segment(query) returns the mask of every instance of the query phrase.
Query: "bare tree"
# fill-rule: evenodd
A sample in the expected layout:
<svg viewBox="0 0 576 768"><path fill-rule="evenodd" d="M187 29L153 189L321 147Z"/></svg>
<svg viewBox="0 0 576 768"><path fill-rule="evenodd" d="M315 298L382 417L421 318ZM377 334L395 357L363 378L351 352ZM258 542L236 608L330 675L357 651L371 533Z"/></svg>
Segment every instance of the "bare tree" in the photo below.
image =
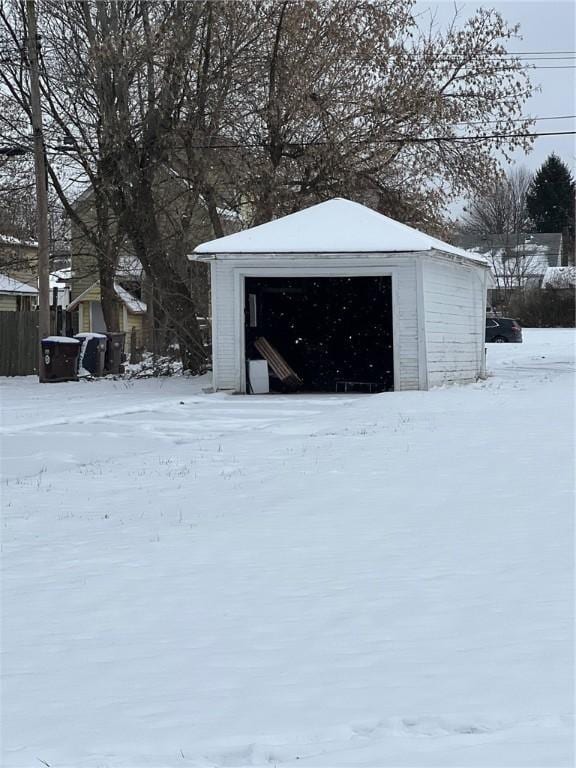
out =
<svg viewBox="0 0 576 768"><path fill-rule="evenodd" d="M499 303L507 305L514 291L523 291L528 288L534 287L534 283L541 278L541 271L539 267L539 259L525 248L525 236L520 233L509 233L502 238L498 238L498 243L483 254L490 263Z"/></svg>
<svg viewBox="0 0 576 768"><path fill-rule="evenodd" d="M235 145L252 148L241 156L239 175L243 197L240 208L247 224L258 223L310 203L340 194L369 202L383 212L409 222L427 226L436 221L443 205L455 194L489 185L499 175L493 149L506 153L520 146L528 148L530 140L522 136L530 122L518 120L530 87L524 68L506 53L505 42L516 33L495 11L482 10L462 25L457 14L448 30L441 33L432 22L426 30L418 25L409 2L370 3L353 0L334 3L272 2L245 3L241 7L248 17L251 10L260 33L249 63L237 62L244 74L244 87L233 93L234 102L221 132L232 137Z"/></svg>
<svg viewBox="0 0 576 768"><path fill-rule="evenodd" d="M471 204L466 208L462 223L463 231L485 235L502 235L532 231L533 227L527 208L527 195L532 179L532 174L524 167L516 167L498 179L492 188L473 198Z"/></svg>
<svg viewBox="0 0 576 768"><path fill-rule="evenodd" d="M66 139L68 155L49 157L50 179L69 216L97 251L104 306L110 298L119 248L127 237L177 331L188 367L198 371L203 365L203 350L195 319L196 309L180 267L183 244L198 211L203 211L215 236L223 234L231 212L244 225L258 223L335 195L348 195L405 221L430 228L451 196L488 184L498 174L493 150L507 153L530 144L520 110L532 91L525 68L506 52L506 43L515 33L495 11L481 10L463 24L458 16L445 32L414 17L410 0L342 0L338 2L247 0L243 3L148 1L43 0L39 7L43 49L43 88L48 120L47 135L54 149ZM7 127L24 140L28 103L26 62L17 56L0 74L0 98L21 110L18 119L8 119ZM15 0L0 0L0 24L18 52L26 31ZM97 221L89 227L71 202L68 185L91 184Z"/></svg>
<svg viewBox="0 0 576 768"><path fill-rule="evenodd" d="M114 2L104 3L59 3L46 0L41 7L43 50L43 92L53 148L65 138L67 155L48 157L50 178L80 238L84 238L97 257L103 309L107 325L112 331L118 326L114 278L122 245L127 237L144 268L158 288L157 293L176 326L184 355L188 349L190 368L202 366L204 352L196 326L194 308L186 281L170 261L153 193L159 171L163 168L177 118L187 91L189 54L205 3L165 3L159 4ZM16 56L1 75L7 93L29 116L29 98L24 62ZM0 18L17 47L25 36L25 20L17 3L6 3L0 8ZM75 207L66 188L77 176L91 187L89 207Z"/></svg>

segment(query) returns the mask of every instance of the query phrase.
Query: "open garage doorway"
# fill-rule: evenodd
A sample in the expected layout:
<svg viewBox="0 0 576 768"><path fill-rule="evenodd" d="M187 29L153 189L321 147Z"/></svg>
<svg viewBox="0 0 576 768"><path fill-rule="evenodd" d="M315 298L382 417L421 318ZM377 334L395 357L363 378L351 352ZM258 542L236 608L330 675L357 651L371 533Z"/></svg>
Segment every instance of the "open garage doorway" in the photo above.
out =
<svg viewBox="0 0 576 768"><path fill-rule="evenodd" d="M296 375L296 380L275 375L274 366L269 366L271 391L346 392L378 392L394 390L392 295L392 280L390 276L361 276L353 277L245 277L245 357L248 369L249 361L267 358L270 347Z"/></svg>

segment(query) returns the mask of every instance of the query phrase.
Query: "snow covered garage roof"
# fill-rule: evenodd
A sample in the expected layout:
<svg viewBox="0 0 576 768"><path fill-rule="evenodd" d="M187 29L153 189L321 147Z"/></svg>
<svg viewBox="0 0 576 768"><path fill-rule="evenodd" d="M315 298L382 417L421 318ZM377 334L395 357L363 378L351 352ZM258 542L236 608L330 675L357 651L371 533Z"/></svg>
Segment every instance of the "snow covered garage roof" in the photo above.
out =
<svg viewBox="0 0 576 768"><path fill-rule="evenodd" d="M286 253L366 253L413 252L434 250L457 255L468 260L486 264L485 259L448 244L383 215L361 204L340 198L336 198L261 225L198 245L193 254Z"/></svg>
<svg viewBox="0 0 576 768"><path fill-rule="evenodd" d="M35 287L28 285L5 274L0 274L0 293L6 294L7 293L14 294L37 295L38 291Z"/></svg>

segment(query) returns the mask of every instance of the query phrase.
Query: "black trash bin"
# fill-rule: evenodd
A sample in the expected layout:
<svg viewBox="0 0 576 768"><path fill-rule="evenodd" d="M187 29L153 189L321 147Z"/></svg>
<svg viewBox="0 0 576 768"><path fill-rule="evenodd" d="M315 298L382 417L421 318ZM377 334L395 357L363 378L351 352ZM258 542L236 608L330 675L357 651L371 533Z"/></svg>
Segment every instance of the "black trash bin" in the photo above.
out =
<svg viewBox="0 0 576 768"><path fill-rule="evenodd" d="M98 333L80 333L75 335L75 338L80 340L81 346L78 367L80 375L92 374L94 376L102 376L104 372L105 360L107 345L107 335Z"/></svg>
<svg viewBox="0 0 576 768"><path fill-rule="evenodd" d="M78 356L80 351L80 341L75 338L55 336L43 338L41 342L43 359L43 380L49 382L77 381Z"/></svg>
<svg viewBox="0 0 576 768"><path fill-rule="evenodd" d="M107 343L105 363L105 368L106 372L113 374L121 373L123 369L122 363L124 362L124 354L125 332L107 332Z"/></svg>

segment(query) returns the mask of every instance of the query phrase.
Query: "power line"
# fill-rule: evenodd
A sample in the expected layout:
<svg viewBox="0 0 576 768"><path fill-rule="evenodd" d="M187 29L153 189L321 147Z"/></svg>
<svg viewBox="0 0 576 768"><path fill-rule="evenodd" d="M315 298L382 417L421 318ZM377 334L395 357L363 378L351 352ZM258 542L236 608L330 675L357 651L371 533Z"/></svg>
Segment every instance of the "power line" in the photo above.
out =
<svg viewBox="0 0 576 768"><path fill-rule="evenodd" d="M576 54L576 50L562 51L557 51L551 50L553 51L535 51L513 52L507 52L507 55L514 55L512 56L520 55L524 55L557 54Z"/></svg>
<svg viewBox="0 0 576 768"><path fill-rule="evenodd" d="M553 65L537 66L526 65L522 67L523 69L532 70L555 69L576 69L576 65L571 65L551 66Z"/></svg>
<svg viewBox="0 0 576 768"><path fill-rule="evenodd" d="M399 143L404 144L467 142L482 140L514 138L536 138L550 136L559 136L576 135L576 131L554 131L550 132L532 132L483 134L460 136L441 135L437 136L429 136L395 137L375 139L370 143L377 144ZM203 150L214 150L218 149L237 150L248 148L269 148L269 142L240 142L233 144L223 144L187 145L188 149ZM294 141L285 142L284 146L295 149L318 146L329 146L329 141ZM48 154L57 154L51 150Z"/></svg>
<svg viewBox="0 0 576 768"><path fill-rule="evenodd" d="M511 122L531 122L563 120L571 120L576 119L576 115L558 115L556 116L538 116L534 117L528 116L523 116L515 118L505 118ZM22 143L16 143L12 145L0 146L0 154L9 155L17 155L24 154L32 150ZM473 121L456 121L450 125L454 126L477 125L486 125L501 122L500 120L477 120ZM73 144L69 147L52 145L50 147L51 153L61 148L62 152L68 153L75 148ZM190 148L211 148L210 146L204 145ZM235 145L211 145L222 148ZM253 146L264 146L264 144L256 144ZM301 145L299 142L293 142L296 144Z"/></svg>
<svg viewBox="0 0 576 768"><path fill-rule="evenodd" d="M499 56L511 56L521 58L531 56L576 56L576 49L568 50L558 50L550 50L517 51L487 52L487 54ZM21 52L26 53L26 46L17 44L15 41L12 45L8 44L0 45L0 52L10 52L8 53ZM423 55L418 51L405 51L406 54ZM484 55L482 52L474 55Z"/></svg>
<svg viewBox="0 0 576 768"><path fill-rule="evenodd" d="M526 117L514 119L514 121L530 120L535 121L555 120L570 119L576 119L576 115L565 115L561 116L546 116L542 117L524 118Z"/></svg>
<svg viewBox="0 0 576 768"><path fill-rule="evenodd" d="M557 61L572 61L576 59L576 55L563 56L541 57L512 55L505 53L480 52L475 54L456 54L458 53L437 56L433 53L399 51L398 53L390 52L389 57L394 58L422 59L426 60L430 59L436 62L457 62L465 58L469 60L480 58L489 61L499 61L508 63L527 62L532 61L536 62Z"/></svg>
<svg viewBox="0 0 576 768"><path fill-rule="evenodd" d="M518 61L560 61L576 59L576 51L548 51L519 53L521 52L508 52L480 51L467 56L470 58L481 58L505 61L507 59L512 59L511 63ZM429 55L424 51L414 51L400 50L389 52L389 57L403 57L415 59L422 58L426 59ZM13 57L18 54L20 60L27 55L26 49L0 48L0 56ZM457 53L449 54L438 56L431 56L435 62L458 62L464 57ZM8 57L6 63L11 62ZM530 67L538 65L525 65Z"/></svg>
<svg viewBox="0 0 576 768"><path fill-rule="evenodd" d="M514 138L526 138L531 137L535 138L547 136L576 135L576 131L562 131L560 132L540 132L536 133L532 132L520 133L489 134L469 136L453 137L449 136L427 137L408 139L407 143L416 143L446 141L473 141L483 139ZM405 141L402 139L384 139L383 142L400 142Z"/></svg>
<svg viewBox="0 0 576 768"><path fill-rule="evenodd" d="M547 116L537 117L523 116L516 118L506 118L507 121L512 122L531 122L544 121L557 120L576 119L576 115L564 115L562 116ZM477 120L473 121L457 121L449 125L453 126L472 125L484 125L502 122L501 120Z"/></svg>
<svg viewBox="0 0 576 768"><path fill-rule="evenodd" d="M373 140L375 144L396 143L408 143L459 142L507 138L534 138L550 136L576 135L576 131L566 131L530 132L517 132L456 136L442 135L438 136L406 137L393 137ZM222 149L264 148L271 146L269 142L247 142L232 144L222 144L186 145L191 149L203 150ZM18 155L30 153L32 149L21 145L17 145L0 147L0 155ZM513 122L570 119L575 119L576 115L565 115L561 116L523 117L512 119ZM326 141L294 141L285 143L285 147L300 148L311 146L326 146L330 143ZM472 121L452 123L454 126L463 125L473 125L484 124L498 121ZM49 154L57 154L51 148Z"/></svg>
<svg viewBox="0 0 576 768"><path fill-rule="evenodd" d="M447 136L415 137L393 137L372 140L372 143L377 144L399 143L403 144L463 142L493 139L516 138L535 138L549 136L576 135L576 131L560 131L556 132L531 132L515 133L483 134L468 136ZM267 142L258 142L242 143L232 144L186 145L191 149L205 150L218 149L266 148L271 145ZM286 142L285 146L293 148L301 148L311 146L327 146L330 142L322 141L311 141L309 142Z"/></svg>
<svg viewBox="0 0 576 768"><path fill-rule="evenodd" d="M576 69L576 63L573 65L545 65L541 66L537 64L522 64L518 69L529 71L552 69ZM502 72L517 71L517 68L513 66L516 61L510 60L500 60L500 63L507 64L495 72ZM0 64L4 64L8 65L12 64L21 63L21 62L8 58L0 58ZM435 58L433 63L452 61L455 65L459 63L459 58L447 59ZM499 63L498 59L494 58L490 60L486 58L486 63L495 64ZM465 64L470 64L470 61Z"/></svg>
<svg viewBox="0 0 576 768"><path fill-rule="evenodd" d="M507 118L508 121L513 122L531 122L555 120L576 119L576 115L567 115L563 116L555 116L533 117L524 116L516 118ZM474 121L458 121L451 124L455 126L466 125L483 125L501 122L500 120L478 120Z"/></svg>

